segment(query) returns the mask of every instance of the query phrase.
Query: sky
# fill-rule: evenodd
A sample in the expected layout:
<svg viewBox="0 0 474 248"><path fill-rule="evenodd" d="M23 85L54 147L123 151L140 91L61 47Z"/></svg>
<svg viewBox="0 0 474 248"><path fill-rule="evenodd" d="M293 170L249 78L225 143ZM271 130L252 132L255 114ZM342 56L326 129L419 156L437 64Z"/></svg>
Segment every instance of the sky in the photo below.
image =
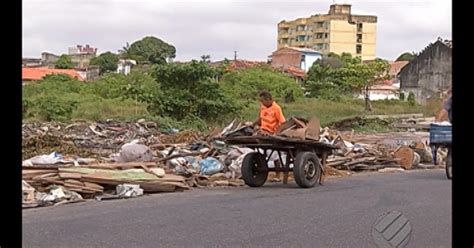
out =
<svg viewBox="0 0 474 248"><path fill-rule="evenodd" d="M68 47L89 44L93 47L97 47L99 53L110 51L115 53L129 42L130 44L146 36L154 36L176 47L176 61L187 61L200 58L202 54L209 54L212 62L226 58L233 59L236 50L238 59L266 61L267 57L276 49L277 23L283 20L291 20L302 17L327 13L331 4L352 4L352 14L366 14L378 16L376 56L389 60L394 60L403 52L418 52L439 37L450 40L452 36L452 6L449 0L306 0L127 0L23 0L22 46L23 50L23 57L40 58L42 52L61 54L68 52Z"/></svg>

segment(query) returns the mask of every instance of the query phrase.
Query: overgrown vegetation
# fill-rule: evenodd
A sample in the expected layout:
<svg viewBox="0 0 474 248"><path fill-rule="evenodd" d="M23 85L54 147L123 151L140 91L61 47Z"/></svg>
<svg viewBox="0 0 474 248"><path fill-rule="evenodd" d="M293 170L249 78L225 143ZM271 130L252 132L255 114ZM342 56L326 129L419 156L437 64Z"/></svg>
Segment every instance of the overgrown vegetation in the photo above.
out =
<svg viewBox="0 0 474 248"><path fill-rule="evenodd" d="M367 102L353 97L357 93L382 77L387 68L387 62L379 60L366 64L348 54L337 55L331 54L312 66L302 88L294 79L265 65L239 70L228 70L229 61L225 61L221 66L216 67L210 66L210 56L204 54L199 61L193 61L189 63L167 63L169 59L174 57L176 51L173 46L153 37L147 37L123 48L119 57L139 60L139 66L134 68L128 76L109 72L116 70L117 55L105 53L93 60L92 64L99 65L103 74L97 81L83 82L65 75L49 75L42 80L23 86L23 117L25 121L55 121L68 122L76 120L102 120L106 119L133 120L143 118L156 121L164 128L193 129L203 130L211 126L228 124L234 118L244 121L255 120L259 113L258 93L262 90L270 91L278 103L282 106L285 116L320 117L322 127L342 119L366 114ZM372 102L372 114L395 114L419 112L431 115L436 111L416 104L412 93L407 96L407 101L391 100ZM431 107L438 107L434 102Z"/></svg>
<svg viewBox="0 0 474 248"><path fill-rule="evenodd" d="M70 69L74 68L74 66L70 56L62 54L59 58L55 63L55 68L58 69Z"/></svg>
<svg viewBox="0 0 474 248"><path fill-rule="evenodd" d="M342 100L342 96L345 95L363 92L365 100L365 110L372 111L372 107L370 101L370 93L369 88L375 83L389 78L388 73L390 66L387 61L378 59L363 64L359 57L353 57L348 53L342 53L340 56L334 53L330 53L317 62L310 68L305 84L309 96L324 99L336 101Z"/></svg>

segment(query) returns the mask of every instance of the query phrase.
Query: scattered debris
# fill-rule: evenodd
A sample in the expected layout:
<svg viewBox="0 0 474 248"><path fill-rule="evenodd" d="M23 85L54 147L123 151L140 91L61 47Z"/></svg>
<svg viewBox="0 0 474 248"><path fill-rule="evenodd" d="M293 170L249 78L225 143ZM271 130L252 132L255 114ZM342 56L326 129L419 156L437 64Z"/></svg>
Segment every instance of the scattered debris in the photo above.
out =
<svg viewBox="0 0 474 248"><path fill-rule="evenodd" d="M111 120L94 123L79 122L69 125L54 123L24 124L22 131L23 140L22 201L24 208L31 207L58 205L90 199L103 200L134 197L149 193L184 191L192 188L232 186L243 186L244 182L240 179L242 162L246 154L255 150L227 145L222 139L234 136L252 136L257 132L247 123L238 123L234 121L221 131L217 129L207 135L189 131L181 131L174 129L160 130L157 123L147 121L142 119L137 122L119 122ZM402 136L398 134L385 138L377 136L354 134L353 130L348 133L326 127L321 129L318 118L308 120L298 117L291 117L288 122L280 127L278 135L302 139L317 140L339 147L328 159L324 171L327 176L341 177L362 171L373 171L390 172L421 167L423 163L431 163L431 148L420 140L412 141L408 139L390 145L379 142L381 138L393 140ZM384 120L384 117L365 117L369 120ZM438 159L443 159L443 149L438 149ZM280 179L270 173L268 181ZM271 167L276 155L268 159ZM294 180L291 171L288 180ZM420 123L413 120L413 115L409 123ZM73 156L61 154L75 154Z"/></svg>
<svg viewBox="0 0 474 248"><path fill-rule="evenodd" d="M140 185L134 184L120 184L122 185L117 185L116 189L116 193L119 197L124 198L128 198L135 197L143 195L143 189L140 188Z"/></svg>

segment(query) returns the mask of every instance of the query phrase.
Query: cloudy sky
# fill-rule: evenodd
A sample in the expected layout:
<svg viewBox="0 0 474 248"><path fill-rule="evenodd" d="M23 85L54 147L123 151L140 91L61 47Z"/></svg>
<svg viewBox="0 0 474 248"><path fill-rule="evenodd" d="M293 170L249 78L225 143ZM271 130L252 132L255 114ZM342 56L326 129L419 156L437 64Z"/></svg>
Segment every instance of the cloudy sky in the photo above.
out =
<svg viewBox="0 0 474 248"><path fill-rule="evenodd" d="M219 60L225 58L233 58L234 51L238 51L239 59L264 60L276 47L277 23L283 19L290 20L318 13L327 13L332 0L157 0L23 0L23 57L40 57L41 52L47 51L57 54L67 53L67 47L79 44L88 44L99 49L99 53L107 51L116 52L128 42L136 41L145 36L155 36L175 46L177 50L177 60L184 61L198 58L204 54L211 54L211 60ZM419 51L438 37L451 39L452 11L451 0L334 0L335 3L352 3L352 14L368 14L378 16L377 33L377 57L393 60L401 53L407 51Z"/></svg>

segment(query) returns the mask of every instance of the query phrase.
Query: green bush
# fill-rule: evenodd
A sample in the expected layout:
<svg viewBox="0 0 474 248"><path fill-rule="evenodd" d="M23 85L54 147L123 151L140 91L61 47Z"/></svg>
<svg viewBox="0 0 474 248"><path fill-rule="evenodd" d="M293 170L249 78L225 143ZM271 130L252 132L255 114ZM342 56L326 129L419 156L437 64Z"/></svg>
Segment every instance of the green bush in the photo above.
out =
<svg viewBox="0 0 474 248"><path fill-rule="evenodd" d="M416 104L415 97L414 93L412 92L410 92L407 98L408 103L412 106L414 106Z"/></svg>
<svg viewBox="0 0 474 248"><path fill-rule="evenodd" d="M39 110L38 113L41 118L46 121L53 121L66 122L70 120L73 112L77 106L78 102L76 101L58 97L48 96L43 96L36 99L35 105L37 105Z"/></svg>
<svg viewBox="0 0 474 248"><path fill-rule="evenodd" d="M267 66L258 67L242 70L236 70L225 74L220 82L222 86L223 91L234 99L251 102L257 99L260 91L265 90L269 91L273 96L275 100L280 101L291 102L293 98L294 100L303 96L303 91L299 85L291 78L279 72L273 70Z"/></svg>
<svg viewBox="0 0 474 248"><path fill-rule="evenodd" d="M403 101L405 100L405 93L404 92L400 92L399 97L400 100Z"/></svg>

